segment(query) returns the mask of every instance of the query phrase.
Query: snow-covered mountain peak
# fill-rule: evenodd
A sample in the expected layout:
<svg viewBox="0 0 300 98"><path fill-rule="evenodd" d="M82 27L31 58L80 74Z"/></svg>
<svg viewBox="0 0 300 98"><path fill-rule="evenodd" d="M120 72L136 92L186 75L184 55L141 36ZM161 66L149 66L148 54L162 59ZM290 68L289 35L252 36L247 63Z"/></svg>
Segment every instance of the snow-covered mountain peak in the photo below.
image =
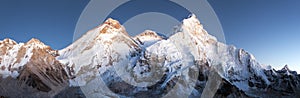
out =
<svg viewBox="0 0 300 98"><path fill-rule="evenodd" d="M109 18L101 25L87 32L69 46L59 51L60 56L56 57L59 61L67 66L68 73L72 79L70 81L70 85L75 86L84 85L93 78L85 78L88 77L93 77L100 74L104 72L106 67L109 67L117 65L121 65L121 61L126 65L124 62L130 62L126 60L130 57L135 55L133 54L138 51L140 48L139 44L130 36L128 34L123 26L116 20ZM101 71L100 73L96 71Z"/></svg>
<svg viewBox="0 0 300 98"><path fill-rule="evenodd" d="M104 23L91 30L90 30L83 35L69 46L59 51L61 56L57 58L60 59L64 59L68 56L72 56L72 57L80 54L86 51L93 51L93 49L92 49L105 44L106 45L110 45L113 43L119 43L117 42L125 43L129 45L130 44L134 47L138 47L138 45L128 34L123 26L116 20L109 18L104 22Z"/></svg>
<svg viewBox="0 0 300 98"><path fill-rule="evenodd" d="M117 29L121 28L121 24L119 23L120 22L111 18L109 18L103 23L113 27Z"/></svg>
<svg viewBox="0 0 300 98"><path fill-rule="evenodd" d="M0 41L0 47L5 44L8 45L13 45L17 44L15 41L8 38L3 39L5 40Z"/></svg>
<svg viewBox="0 0 300 98"><path fill-rule="evenodd" d="M125 39L129 39L131 38L128 33L127 33L125 28L119 23L120 22L111 18L108 18L104 23L92 30L91 30L84 35L79 39L83 40L79 42L83 42L84 41L90 43L95 43L93 42L99 40L104 41L110 41L119 39L120 37L124 37ZM87 37L89 38L84 38Z"/></svg>
<svg viewBox="0 0 300 98"><path fill-rule="evenodd" d="M26 43L25 42L25 47L29 47L42 48L50 48L50 47L46 45L42 42L39 40L35 38L33 38L30 40Z"/></svg>
<svg viewBox="0 0 300 98"><path fill-rule="evenodd" d="M194 14L193 14L188 18L183 20L182 27L183 28L187 28L184 30L188 30L185 32L189 32L196 35L202 34L200 35L208 35L208 34L203 28L203 26Z"/></svg>
<svg viewBox="0 0 300 98"><path fill-rule="evenodd" d="M100 31L99 33L102 34L117 34L122 33L128 36L129 36L125 29L119 22L120 21L115 20L111 18L109 18L99 27Z"/></svg>
<svg viewBox="0 0 300 98"><path fill-rule="evenodd" d="M32 43L39 44L43 44L41 41L35 38L30 39L27 43L28 44L34 44Z"/></svg>
<svg viewBox="0 0 300 98"><path fill-rule="evenodd" d="M15 41L8 38L5 39L1 41L0 42L0 51L1 49L0 54L0 63L1 61L1 56L5 54L7 51L8 50L14 47L17 43Z"/></svg>
<svg viewBox="0 0 300 98"><path fill-rule="evenodd" d="M146 30L140 34L135 36L135 37L132 38L138 41L136 42L138 42L145 47L148 46L152 45L153 44L158 41L165 39L163 36L161 36L154 31L150 30Z"/></svg>
<svg viewBox="0 0 300 98"><path fill-rule="evenodd" d="M0 74L4 76L3 77L11 76L12 77L17 77L18 75L18 73L24 65L31 61L34 61L41 58L42 57L47 57L42 61L46 62L50 62L54 60L53 58L58 55L57 52L57 51L50 49L52 48L48 46L43 43L37 39L33 38L31 40L24 44L25 43L17 43L14 41L10 39L4 39L4 40L0 42L0 44L4 43L5 44L9 44L12 46L5 46L0 48L1 49L0 54L0 67L2 67L2 71L0 71ZM49 58L51 58L52 57L51 61ZM48 58L48 60L45 59Z"/></svg>
<svg viewBox="0 0 300 98"><path fill-rule="evenodd" d="M163 39L163 37L158 35L155 31L150 30L146 30L140 34L136 35L135 38L138 37L151 37L161 39Z"/></svg>
<svg viewBox="0 0 300 98"><path fill-rule="evenodd" d="M184 19L181 25L182 26L179 26L176 30L176 32L181 32L190 37L194 40L192 41L197 41L194 43L198 44L202 43L205 46L209 44L213 44L217 42L217 41L216 37L213 36L209 34L208 33L203 27L203 26L194 14L191 14L189 18Z"/></svg>
<svg viewBox="0 0 300 98"><path fill-rule="evenodd" d="M67 78L66 72L63 68L63 65L54 58L57 56L57 51L53 50L48 46L43 43L37 39L34 38L26 43L16 43L15 41L8 39L1 41L0 43L8 44L12 44L12 46L4 46L0 48L0 84L4 82L1 80L5 79L9 80L12 79L9 84L16 84L7 86L9 88L13 88L15 92L23 92L28 90L23 88L28 88L37 90L45 92L59 92L61 88L63 88L66 82ZM3 91L1 90L0 94ZM4 86L0 86L1 88Z"/></svg>
<svg viewBox="0 0 300 98"><path fill-rule="evenodd" d="M288 66L289 65L285 65L281 70L291 71Z"/></svg>
<svg viewBox="0 0 300 98"><path fill-rule="evenodd" d="M291 74L296 75L297 75L297 72L292 70L287 66L289 65L285 65L282 69L277 72L282 72L288 75L293 75Z"/></svg>

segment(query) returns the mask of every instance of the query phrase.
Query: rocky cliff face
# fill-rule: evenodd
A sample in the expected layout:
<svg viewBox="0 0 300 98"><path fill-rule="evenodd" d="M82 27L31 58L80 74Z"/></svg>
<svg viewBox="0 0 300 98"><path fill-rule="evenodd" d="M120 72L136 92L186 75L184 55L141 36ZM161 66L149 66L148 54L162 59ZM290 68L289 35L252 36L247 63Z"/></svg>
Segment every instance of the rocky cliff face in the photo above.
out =
<svg viewBox="0 0 300 98"><path fill-rule="evenodd" d="M3 53L1 56L3 57L1 65L1 75L2 77L0 81L1 83L1 90L0 95L6 96L17 97L50 97L55 95L66 87L68 86L68 78L66 73L64 69L64 65L63 65L54 57L58 56L57 51L53 50L48 46L44 45L43 43L36 39L32 39L26 43L22 43L18 44L10 39L6 39L0 44L4 44L2 48L7 51L2 51ZM11 46L9 47L5 49L5 46Z"/></svg>
<svg viewBox="0 0 300 98"><path fill-rule="evenodd" d="M258 63L253 55L247 51L222 43L205 31L200 22L194 14L188 18L183 20L182 24L175 30L175 34L168 37L161 36L161 34L148 30L134 37L129 36L124 27L116 20L110 19L106 20L103 24L89 31L84 35L69 46L59 51L53 50L35 38L26 43L18 43L9 39L5 39L0 42L0 72L1 78L0 82L1 96L16 97L20 96L25 97L152 97L216 97L276 97L280 96L285 97L299 97L300 80L297 72L291 70L286 66L281 70L275 70L270 66L265 66ZM17 93L13 95L10 93Z"/></svg>

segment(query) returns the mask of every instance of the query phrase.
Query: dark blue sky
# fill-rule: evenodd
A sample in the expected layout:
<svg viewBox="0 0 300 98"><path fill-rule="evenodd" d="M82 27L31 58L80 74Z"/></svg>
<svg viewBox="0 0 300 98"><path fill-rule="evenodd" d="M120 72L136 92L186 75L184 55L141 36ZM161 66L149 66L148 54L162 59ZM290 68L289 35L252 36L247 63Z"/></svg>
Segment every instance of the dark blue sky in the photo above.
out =
<svg viewBox="0 0 300 98"><path fill-rule="evenodd" d="M295 65L300 65L300 44L299 46L300 38L300 0L221 0L208 0L218 16L224 31L227 44L233 44L239 48L243 48L248 51L254 54L255 56L261 63L275 65L275 67L279 67L288 64L296 70L300 70L300 67ZM72 42L73 34L77 21L82 11L89 1L87 0L0 0L0 39L10 38L19 42L26 42L33 37L39 39L46 44L49 45L55 49L60 49L67 46Z"/></svg>
<svg viewBox="0 0 300 98"><path fill-rule="evenodd" d="M18 42L26 42L32 38L37 38L41 40L41 41L55 49L60 49L66 46L72 42L73 32L79 16L86 5L90 1L84 0L0 0L0 38L1 40L5 38L10 38Z"/></svg>
<svg viewBox="0 0 300 98"><path fill-rule="evenodd" d="M270 64L276 67L281 67L286 64L291 65L293 70L300 70L300 30L300 0L208 0L218 16L221 23L224 31L227 44L233 44L239 48L243 48L255 55L256 58L262 63L266 64Z"/></svg>

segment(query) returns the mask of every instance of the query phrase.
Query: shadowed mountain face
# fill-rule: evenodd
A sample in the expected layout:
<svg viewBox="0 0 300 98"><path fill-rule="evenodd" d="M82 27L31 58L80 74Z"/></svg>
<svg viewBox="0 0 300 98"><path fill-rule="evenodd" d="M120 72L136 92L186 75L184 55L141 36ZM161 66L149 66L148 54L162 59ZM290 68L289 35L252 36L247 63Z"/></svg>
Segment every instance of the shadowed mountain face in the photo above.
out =
<svg viewBox="0 0 300 98"><path fill-rule="evenodd" d="M76 41L67 47L61 50L53 50L48 46L36 39L32 39L26 43L17 43L10 39L5 39L0 42L0 96L9 97L109 97L161 97L165 96L170 97L269 97L276 97L280 96L289 97L299 97L300 78L296 71L292 71L286 66L281 70L275 70L270 66L264 66L258 63L253 55L242 49L236 48L217 41L217 39L207 33L194 14L190 18L184 19L181 25L174 31L174 35L167 37L161 36L154 31L148 30L134 37L129 36L124 27L116 20L110 19L106 20L103 24L89 31Z"/></svg>

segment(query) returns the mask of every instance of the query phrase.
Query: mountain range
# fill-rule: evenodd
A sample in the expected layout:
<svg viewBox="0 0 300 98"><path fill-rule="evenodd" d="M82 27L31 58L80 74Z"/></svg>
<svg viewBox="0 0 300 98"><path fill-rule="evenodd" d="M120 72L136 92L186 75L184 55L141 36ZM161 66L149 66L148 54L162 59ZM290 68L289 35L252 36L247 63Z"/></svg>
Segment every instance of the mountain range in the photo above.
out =
<svg viewBox="0 0 300 98"><path fill-rule="evenodd" d="M55 50L34 38L25 43L18 43L9 38L0 41L0 96L7 97L54 97L56 98L65 97L133 97L226 97L299 97L300 89L300 77L296 71L291 71L287 65L280 70L276 70L271 66L266 66L259 63L252 54L243 49L239 49L234 46L224 44L208 33L195 15L192 15L182 21L182 24L175 29L173 35L167 37L162 34L150 30L146 30L140 34L132 37L127 32L125 28L116 20L109 18L102 24L89 31L83 35L66 48L59 50Z"/></svg>

